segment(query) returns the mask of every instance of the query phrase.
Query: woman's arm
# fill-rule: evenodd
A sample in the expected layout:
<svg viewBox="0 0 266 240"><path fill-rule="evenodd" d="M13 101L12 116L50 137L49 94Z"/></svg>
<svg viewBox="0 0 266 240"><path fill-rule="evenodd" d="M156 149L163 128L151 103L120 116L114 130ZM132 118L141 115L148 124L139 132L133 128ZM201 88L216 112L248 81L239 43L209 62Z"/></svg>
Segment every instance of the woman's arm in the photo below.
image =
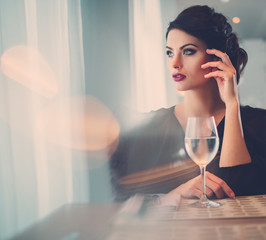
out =
<svg viewBox="0 0 266 240"><path fill-rule="evenodd" d="M237 100L236 100L231 103L226 105L225 120L224 134L222 147L220 161L220 167L228 167L245 164L251 163L251 158L246 145L243 132L239 104Z"/></svg>
<svg viewBox="0 0 266 240"><path fill-rule="evenodd" d="M211 67L213 71L205 75L206 78L210 78L213 77L217 82L220 94L220 96L226 107L225 114L225 122L223 142L222 146L220 162L220 167L228 167L251 163L251 158L246 145L243 132L240 113L240 108L238 99L238 95L236 77L236 71L231 62L227 54L224 53L215 49L207 49L207 53L210 54L215 55L222 60L214 62L209 62L201 66L205 68Z"/></svg>

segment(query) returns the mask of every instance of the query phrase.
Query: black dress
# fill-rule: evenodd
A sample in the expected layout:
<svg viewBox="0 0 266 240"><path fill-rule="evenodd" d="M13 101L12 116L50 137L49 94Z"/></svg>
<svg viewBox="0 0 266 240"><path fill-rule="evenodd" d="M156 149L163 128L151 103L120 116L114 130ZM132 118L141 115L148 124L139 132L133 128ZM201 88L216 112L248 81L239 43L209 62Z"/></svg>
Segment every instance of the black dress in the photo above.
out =
<svg viewBox="0 0 266 240"><path fill-rule="evenodd" d="M185 150L184 143L184 132L180 124L174 114L174 107L165 109L165 108L142 115L138 120L139 124L122 129L118 148L110 160L110 168L113 188L115 192L115 196L117 200L125 199L136 193L166 193L199 174L199 168L188 156ZM225 181L230 186L237 196L242 195L249 195L266 194L266 110L245 106L241 106L241 115L244 134L247 147L252 159L252 163L248 164L231 167L220 168L219 164L224 128L224 119L217 125L220 142L218 153L212 162L208 164L207 171L211 172Z"/></svg>

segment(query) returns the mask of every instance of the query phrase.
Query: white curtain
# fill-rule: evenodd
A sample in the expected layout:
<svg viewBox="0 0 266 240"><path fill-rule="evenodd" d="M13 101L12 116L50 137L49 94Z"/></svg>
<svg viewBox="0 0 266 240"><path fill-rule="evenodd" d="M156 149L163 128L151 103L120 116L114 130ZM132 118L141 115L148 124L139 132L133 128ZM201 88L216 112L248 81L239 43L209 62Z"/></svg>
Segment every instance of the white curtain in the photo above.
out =
<svg viewBox="0 0 266 240"><path fill-rule="evenodd" d="M89 198L88 191L81 191L83 196L75 195L73 168L77 168L73 161L73 151L82 152L88 145L84 146L84 137L72 134L83 132L78 127L82 119L72 119L72 113L82 117L86 106L95 100L84 96L84 73L82 31L80 4L79 0L60 1L54 0L0 0L0 46L1 62L0 85L0 220L0 239L4 239L23 229L63 204L80 199L85 201ZM84 178L82 185L83 190L88 188L88 178ZM79 159L86 158L85 154L80 154Z"/></svg>
<svg viewBox="0 0 266 240"><path fill-rule="evenodd" d="M160 0L129 0L129 5L130 37L130 51L131 63L132 93L134 105L138 111L145 112L167 106L166 88L165 79L164 60L165 62L163 43L164 32L162 29L162 20L161 15Z"/></svg>

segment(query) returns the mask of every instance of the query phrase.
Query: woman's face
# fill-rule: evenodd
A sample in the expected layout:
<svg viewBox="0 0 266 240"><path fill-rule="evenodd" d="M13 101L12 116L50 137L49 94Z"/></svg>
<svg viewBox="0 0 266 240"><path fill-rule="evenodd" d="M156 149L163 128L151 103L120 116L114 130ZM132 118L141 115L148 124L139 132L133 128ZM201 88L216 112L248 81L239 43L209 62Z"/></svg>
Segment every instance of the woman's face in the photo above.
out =
<svg viewBox="0 0 266 240"><path fill-rule="evenodd" d="M204 78L204 75L211 71L208 69L202 69L201 66L203 64L210 61L212 57L206 53L207 47L205 43L193 36L188 34L182 30L176 29L172 29L169 33L167 39L166 49L167 59L167 63L168 69L176 85L177 91L184 91L194 89L203 86L209 79Z"/></svg>

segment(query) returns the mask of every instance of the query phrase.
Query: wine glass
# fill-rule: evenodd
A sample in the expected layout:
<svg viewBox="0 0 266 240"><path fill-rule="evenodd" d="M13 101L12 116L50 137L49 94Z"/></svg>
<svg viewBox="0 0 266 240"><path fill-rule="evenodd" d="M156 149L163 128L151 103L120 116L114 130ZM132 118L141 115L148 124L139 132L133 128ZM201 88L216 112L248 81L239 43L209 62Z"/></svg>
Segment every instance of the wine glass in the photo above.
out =
<svg viewBox="0 0 266 240"><path fill-rule="evenodd" d="M216 154L219 146L219 139L216 126L214 116L210 117L189 117L187 123L185 137L185 147L190 158L200 167L202 187L202 195L200 199L196 202L192 204L192 207L204 208L217 207L221 205L220 203L208 200L205 190L205 174L206 166L212 161Z"/></svg>

